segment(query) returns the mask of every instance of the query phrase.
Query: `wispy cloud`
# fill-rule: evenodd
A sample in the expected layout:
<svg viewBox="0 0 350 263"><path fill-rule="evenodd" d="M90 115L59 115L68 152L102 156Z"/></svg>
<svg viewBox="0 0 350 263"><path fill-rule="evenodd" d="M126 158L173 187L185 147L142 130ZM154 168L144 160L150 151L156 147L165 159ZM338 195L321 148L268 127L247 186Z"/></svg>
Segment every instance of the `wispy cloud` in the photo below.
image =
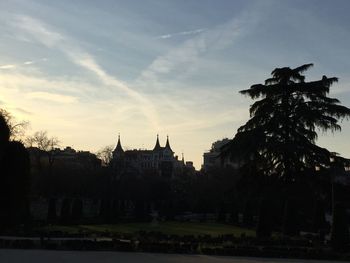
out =
<svg viewBox="0 0 350 263"><path fill-rule="evenodd" d="M235 41L257 24L259 17L252 13L245 13L240 16L233 18L225 23L212 28L200 31L189 31L177 33L178 34L193 34L193 36L168 52L159 56L150 63L148 67L141 72L140 76L136 79L135 84L141 88L146 89L149 87L158 88L162 97L161 102L163 107L172 109L172 115L180 115L178 123L182 125L166 125L168 129L193 131L208 126L208 119L221 119L217 122L211 121L214 126L220 123L230 122L233 116L239 117L235 111L220 112L223 108L217 107L209 111L201 106L204 101L209 105L223 102L216 98L217 90L209 89L206 96L203 91L184 87L176 90L176 99L174 99L174 87L189 74L197 68L202 66L203 58L207 53L224 49L235 44ZM206 114L200 114L199 109L206 111ZM185 98L190 98L190 103L187 103ZM164 39L168 36L163 35ZM203 97L207 97L206 101Z"/></svg>
<svg viewBox="0 0 350 263"><path fill-rule="evenodd" d="M14 71L9 72L9 71L2 73L0 79L0 87L3 88L7 87L11 89L17 89L21 92L24 93L32 91L47 91L59 93L57 92L61 91L62 93L69 94L78 96L82 96L82 94L89 92L93 89L92 85L86 81L82 80L65 79L64 77L60 78L48 77L38 72L29 74L25 72L21 72L21 69Z"/></svg>
<svg viewBox="0 0 350 263"><path fill-rule="evenodd" d="M39 62L40 61L47 61L47 59L46 58L42 58L42 59L34 61L33 60L29 60L24 62L20 64L8 64L0 66L0 69L8 70L9 69L15 69L23 65L27 65L26 66L34 64Z"/></svg>
<svg viewBox="0 0 350 263"><path fill-rule="evenodd" d="M0 66L0 69L6 69L4 70L11 69L17 68L16 67L16 65L12 64L6 64L8 65L4 65Z"/></svg>
<svg viewBox="0 0 350 263"><path fill-rule="evenodd" d="M124 82L106 73L95 61L89 54L85 53L73 53L67 52L68 55L72 57L74 62L79 65L87 69L96 74L105 85L118 88L127 94L139 103L136 107L140 106L143 113L151 122L154 129L159 130L159 125L157 115L154 105L144 96L141 93L137 92L131 88Z"/></svg>
<svg viewBox="0 0 350 263"><path fill-rule="evenodd" d="M23 15L16 15L14 21L12 21L12 25L23 30L36 40L41 43L49 47L52 47L56 45L56 44L64 39L60 34L51 30L50 30L40 21L31 17Z"/></svg>
<svg viewBox="0 0 350 263"><path fill-rule="evenodd" d="M199 29L187 31L177 32L178 33L165 34L158 36L157 37L157 38L162 39L166 39L178 36L195 35L203 32L207 29L204 28L201 28Z"/></svg>
<svg viewBox="0 0 350 263"><path fill-rule="evenodd" d="M57 32L57 30L37 19L26 16L16 16L15 22L12 24L23 30L37 41L50 48L54 48L58 49L62 52L74 63L86 69L95 74L105 86L119 89L135 101L135 106L142 111L142 112L149 120L154 129L159 129L158 118L153 104L144 96L130 87L126 83L115 77L108 74L95 60L93 56L75 44L74 40L69 37Z"/></svg>
<svg viewBox="0 0 350 263"><path fill-rule="evenodd" d="M16 111L22 114L28 115L32 115L33 113L27 110L25 110L21 108L18 107L14 109Z"/></svg>
<svg viewBox="0 0 350 263"><path fill-rule="evenodd" d="M167 130L178 130L184 133L191 133L201 131L209 128L216 127L223 124L232 123L240 123L246 119L248 114L246 107L239 108L235 108L234 110L229 110L224 112L218 113L205 114L206 117L203 122L203 118L192 119L167 126ZM206 120L208 119L212 120L209 122Z"/></svg>
<svg viewBox="0 0 350 263"><path fill-rule="evenodd" d="M73 103L77 101L77 99L76 97L59 94L46 92L30 92L26 94L27 97L33 99L37 99L50 101L58 103L68 104Z"/></svg>
<svg viewBox="0 0 350 263"><path fill-rule="evenodd" d="M194 36L168 52L167 53L157 57L141 74L139 80L143 82L151 80L156 80L162 77L162 75L170 73L174 71L179 70L183 73L190 69L193 64L197 62L198 58L203 55L209 50L222 49L234 43L235 39L241 35L242 31L256 22L256 20L246 13L244 16L236 18L214 28L200 31L202 34ZM177 34L190 34L197 31L185 31ZM163 38L171 37L173 35L163 35Z"/></svg>

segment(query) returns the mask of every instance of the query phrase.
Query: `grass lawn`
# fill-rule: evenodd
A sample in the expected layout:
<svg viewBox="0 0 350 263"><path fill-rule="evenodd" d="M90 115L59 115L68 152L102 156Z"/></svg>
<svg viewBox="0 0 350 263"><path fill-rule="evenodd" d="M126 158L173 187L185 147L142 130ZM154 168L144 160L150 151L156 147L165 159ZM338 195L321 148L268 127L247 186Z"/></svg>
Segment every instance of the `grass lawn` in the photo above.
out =
<svg viewBox="0 0 350 263"><path fill-rule="evenodd" d="M90 233L100 233L104 232L119 233L131 234L140 231L156 231L161 232L165 234L188 235L208 235L215 236L225 234L234 234L235 236L239 236L244 233L248 236L255 236L255 231L251 229L247 229L225 224L211 223L183 222L176 222L170 221L168 222L161 222L157 224L147 223L126 223L114 224L92 225L64 226L55 225L51 226L46 226L41 229L48 231L60 231L70 233L76 233L83 231Z"/></svg>

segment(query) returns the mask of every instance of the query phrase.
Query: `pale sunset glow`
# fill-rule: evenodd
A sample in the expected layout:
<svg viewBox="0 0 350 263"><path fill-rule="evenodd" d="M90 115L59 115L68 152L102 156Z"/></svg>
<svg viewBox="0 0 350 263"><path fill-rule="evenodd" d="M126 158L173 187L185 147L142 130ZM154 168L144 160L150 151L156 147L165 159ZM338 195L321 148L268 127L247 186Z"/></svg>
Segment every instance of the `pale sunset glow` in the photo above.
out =
<svg viewBox="0 0 350 263"><path fill-rule="evenodd" d="M50 135L58 137L62 147L71 146L78 150L88 150L94 152L107 145L116 145L119 132L123 147L153 149L157 133L163 147L168 134L170 143L177 156L183 152L186 161L193 161L196 169L200 169L204 152L210 149L212 142L226 137L232 138L238 128L249 119L249 106L253 102L237 92L254 84L263 82L274 68L287 66L293 68L306 63L314 63L314 67L306 73L308 81L321 78L325 74L329 77L338 77L340 82L332 86L331 96L339 98L343 105L350 107L350 33L350 1L309 1L293 0L242 1L220 0L158 1L154 0L140 1L79 1L1 0L0 6L0 107L10 111L18 120L28 120L30 124L29 135L39 130L47 130ZM320 135L319 144L346 157L350 158L350 125L344 120L341 133Z"/></svg>

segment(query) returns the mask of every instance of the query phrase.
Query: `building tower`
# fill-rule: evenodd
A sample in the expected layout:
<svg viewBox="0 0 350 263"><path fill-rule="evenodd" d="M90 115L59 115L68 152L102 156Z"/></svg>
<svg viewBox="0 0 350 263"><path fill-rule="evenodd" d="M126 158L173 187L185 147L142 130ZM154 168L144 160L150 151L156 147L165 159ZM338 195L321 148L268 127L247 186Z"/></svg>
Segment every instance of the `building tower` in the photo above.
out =
<svg viewBox="0 0 350 263"><path fill-rule="evenodd" d="M121 157L124 153L124 151L121 145L120 136L120 134L118 134L118 141L116 147L113 152L113 158L117 158Z"/></svg>
<svg viewBox="0 0 350 263"><path fill-rule="evenodd" d="M155 146L153 150L153 151L157 151L161 150L162 146L161 148L159 141L159 136L157 133L157 137Z"/></svg>

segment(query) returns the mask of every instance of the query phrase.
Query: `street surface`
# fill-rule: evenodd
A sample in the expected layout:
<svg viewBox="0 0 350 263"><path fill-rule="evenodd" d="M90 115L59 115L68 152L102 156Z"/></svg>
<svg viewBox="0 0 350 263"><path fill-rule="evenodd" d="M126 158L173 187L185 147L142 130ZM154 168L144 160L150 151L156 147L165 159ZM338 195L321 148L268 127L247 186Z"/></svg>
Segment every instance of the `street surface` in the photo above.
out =
<svg viewBox="0 0 350 263"><path fill-rule="evenodd" d="M332 263L338 261L326 261L291 259L279 259L257 258L229 257L216 256L194 255L163 254L145 253L106 252L88 251L64 251L42 250L28 250L6 249L0 249L0 262L4 263L81 263L139 263L198 263L196 262L204 263L283 263L304 263Z"/></svg>

